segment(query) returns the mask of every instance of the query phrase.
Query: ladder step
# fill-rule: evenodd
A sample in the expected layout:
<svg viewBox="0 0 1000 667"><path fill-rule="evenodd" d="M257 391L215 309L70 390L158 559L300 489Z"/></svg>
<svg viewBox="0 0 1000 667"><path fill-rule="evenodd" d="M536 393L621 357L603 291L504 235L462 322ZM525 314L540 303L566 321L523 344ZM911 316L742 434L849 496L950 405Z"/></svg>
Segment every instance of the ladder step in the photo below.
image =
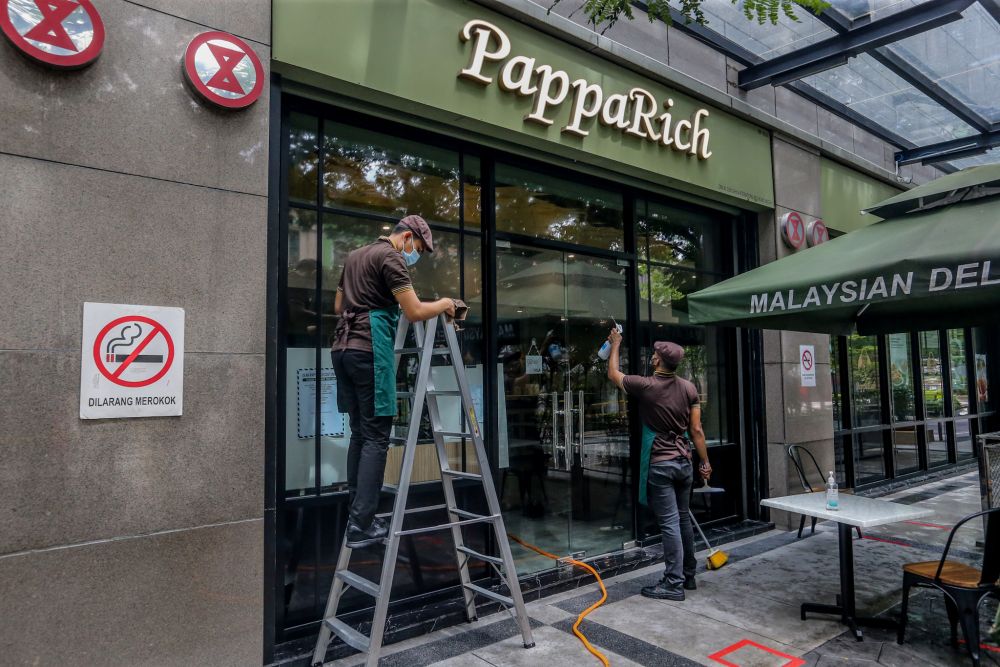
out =
<svg viewBox="0 0 1000 667"><path fill-rule="evenodd" d="M449 506L445 504L438 504L440 505L425 506L421 507L411 508L404 510L404 514L410 514L445 509ZM392 516L394 512L388 512L376 514L377 517L384 518L388 518Z"/></svg>
<svg viewBox="0 0 1000 667"><path fill-rule="evenodd" d="M470 583L468 583L463 586L472 591L478 595L494 600L508 607L512 607L514 603L512 598L500 594Z"/></svg>
<svg viewBox="0 0 1000 667"><path fill-rule="evenodd" d="M371 581L360 576L352 572L344 570L335 572L335 576L340 579L346 584L373 597L378 597L380 590L380 586Z"/></svg>
<svg viewBox="0 0 1000 667"><path fill-rule="evenodd" d="M453 527L490 522L494 522L501 517L499 514L495 515L477 515L470 513L466 513L470 516L474 518L419 528L403 530L399 531L394 535L401 536L434 532L449 529Z"/></svg>
<svg viewBox="0 0 1000 667"><path fill-rule="evenodd" d="M443 430L438 432L442 437L449 438L471 438L473 437L472 433L464 432L444 431Z"/></svg>
<svg viewBox="0 0 1000 667"><path fill-rule="evenodd" d="M482 481L482 475L477 473L472 473L447 469L443 469L441 474L461 479L466 479Z"/></svg>
<svg viewBox="0 0 1000 667"><path fill-rule="evenodd" d="M395 354L399 355L408 354L421 354L424 348L416 347L403 347L395 350ZM437 355L446 355L450 354L450 349L438 347L432 349L432 354Z"/></svg>
<svg viewBox="0 0 1000 667"><path fill-rule="evenodd" d="M461 397L463 393L459 390L428 390L426 395L437 396L448 396Z"/></svg>
<svg viewBox="0 0 1000 667"><path fill-rule="evenodd" d="M456 549L460 552L464 553L471 557L487 562L492 563L498 566L502 566L503 562L501 558L482 554L464 546L460 546Z"/></svg>
<svg viewBox="0 0 1000 667"><path fill-rule="evenodd" d="M334 618L329 618L324 620L325 625L348 645L361 652L367 652L370 644L369 638L357 631L338 619Z"/></svg>

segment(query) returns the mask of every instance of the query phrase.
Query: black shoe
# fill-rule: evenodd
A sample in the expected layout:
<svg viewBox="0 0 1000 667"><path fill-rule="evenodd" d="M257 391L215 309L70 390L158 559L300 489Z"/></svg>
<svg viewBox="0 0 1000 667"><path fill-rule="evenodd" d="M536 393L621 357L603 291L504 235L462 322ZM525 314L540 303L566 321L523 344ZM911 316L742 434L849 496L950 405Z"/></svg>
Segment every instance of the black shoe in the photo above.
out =
<svg viewBox="0 0 1000 667"><path fill-rule="evenodd" d="M356 525L353 521L349 521L346 538L346 546L351 549L358 548L381 542L388 536L389 528L385 522L377 518L375 518L367 530L363 530Z"/></svg>
<svg viewBox="0 0 1000 667"><path fill-rule="evenodd" d="M649 598L676 601L685 601L685 595L683 589L670 587L665 583L665 579L662 579L655 585L643 587L641 590L641 595Z"/></svg>
<svg viewBox="0 0 1000 667"><path fill-rule="evenodd" d="M683 586L684 590L697 590L697 585L696 581L695 576L691 575L693 576L686 577Z"/></svg>

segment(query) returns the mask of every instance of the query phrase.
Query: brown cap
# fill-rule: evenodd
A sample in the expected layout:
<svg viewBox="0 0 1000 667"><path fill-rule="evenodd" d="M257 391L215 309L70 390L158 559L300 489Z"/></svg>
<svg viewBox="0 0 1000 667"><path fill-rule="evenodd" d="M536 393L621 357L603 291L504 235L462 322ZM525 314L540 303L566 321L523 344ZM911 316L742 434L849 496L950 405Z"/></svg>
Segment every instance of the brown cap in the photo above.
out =
<svg viewBox="0 0 1000 667"><path fill-rule="evenodd" d="M660 358L663 363L672 368L676 368L680 364L684 357L684 349L680 346L674 343L667 341L658 341L654 343L654 351Z"/></svg>
<svg viewBox="0 0 1000 667"><path fill-rule="evenodd" d="M421 239L427 252L433 252L432 234L429 226L425 220L419 215L408 215L400 220L399 224L403 225L409 228L415 235Z"/></svg>

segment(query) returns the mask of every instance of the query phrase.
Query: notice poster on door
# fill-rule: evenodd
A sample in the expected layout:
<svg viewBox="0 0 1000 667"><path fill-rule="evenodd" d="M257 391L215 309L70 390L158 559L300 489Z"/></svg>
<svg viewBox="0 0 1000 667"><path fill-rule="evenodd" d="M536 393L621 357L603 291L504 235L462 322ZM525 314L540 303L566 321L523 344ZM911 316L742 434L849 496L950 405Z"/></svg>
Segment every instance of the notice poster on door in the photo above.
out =
<svg viewBox="0 0 1000 667"><path fill-rule="evenodd" d="M297 369L297 434L300 439L315 437L316 369ZM321 435L329 437L342 437L344 433L344 415L337 410L337 390L336 377L332 368L322 368L320 376L320 393Z"/></svg>
<svg viewBox="0 0 1000 667"><path fill-rule="evenodd" d="M815 347L812 345L800 345L800 378L802 387L816 387L815 352Z"/></svg>

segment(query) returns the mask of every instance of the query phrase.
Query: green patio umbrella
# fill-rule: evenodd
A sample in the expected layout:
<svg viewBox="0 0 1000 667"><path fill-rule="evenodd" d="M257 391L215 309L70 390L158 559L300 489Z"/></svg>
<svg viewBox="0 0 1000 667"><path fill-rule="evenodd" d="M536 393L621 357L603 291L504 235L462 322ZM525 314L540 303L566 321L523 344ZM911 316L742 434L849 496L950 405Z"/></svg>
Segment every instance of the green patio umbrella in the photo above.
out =
<svg viewBox="0 0 1000 667"><path fill-rule="evenodd" d="M685 301L692 322L838 334L895 332L990 324L1000 321L1000 165L990 165L957 172L892 198L867 211L890 218L789 256L689 295Z"/></svg>

